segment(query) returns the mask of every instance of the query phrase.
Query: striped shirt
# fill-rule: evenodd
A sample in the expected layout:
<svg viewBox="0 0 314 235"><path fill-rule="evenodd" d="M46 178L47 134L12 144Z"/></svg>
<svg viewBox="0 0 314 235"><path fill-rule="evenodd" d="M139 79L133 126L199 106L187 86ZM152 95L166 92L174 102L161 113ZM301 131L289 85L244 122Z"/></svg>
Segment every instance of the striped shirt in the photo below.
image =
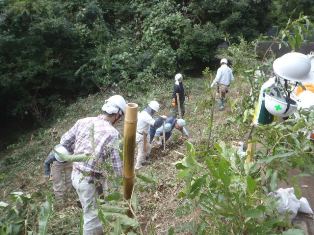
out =
<svg viewBox="0 0 314 235"><path fill-rule="evenodd" d="M89 117L78 120L72 128L61 137L61 144L74 154L89 154L93 156L92 158L84 162L74 162L73 167L81 171L101 173L105 176L108 172L108 166L113 168L116 175L122 175L122 162L119 155L119 132L106 120L104 115L100 115L97 117ZM112 165L108 164L108 159L111 158Z"/></svg>

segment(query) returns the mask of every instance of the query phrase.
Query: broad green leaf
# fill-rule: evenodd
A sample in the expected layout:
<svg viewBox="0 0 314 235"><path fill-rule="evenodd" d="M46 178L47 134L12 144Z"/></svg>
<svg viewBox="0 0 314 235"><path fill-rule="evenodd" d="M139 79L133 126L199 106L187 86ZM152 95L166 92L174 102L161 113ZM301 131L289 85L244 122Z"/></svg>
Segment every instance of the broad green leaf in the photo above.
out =
<svg viewBox="0 0 314 235"><path fill-rule="evenodd" d="M113 219L120 219L121 224L125 225L126 226L137 227L139 225L137 220L129 217L126 215L118 213L104 212L103 213L104 218Z"/></svg>
<svg viewBox="0 0 314 235"><path fill-rule="evenodd" d="M214 160L211 158L206 160L206 164L208 168L211 175L216 178L219 178L219 175L217 166L215 164Z"/></svg>
<svg viewBox="0 0 314 235"><path fill-rule="evenodd" d="M198 162L196 160L194 155L189 155L184 159L185 161L187 166L191 167L192 166L200 166Z"/></svg>
<svg viewBox="0 0 314 235"><path fill-rule="evenodd" d="M121 223L122 223L120 218L119 218L115 221L114 225L114 229L112 233L110 234L117 235L123 234L122 231Z"/></svg>
<svg viewBox="0 0 314 235"><path fill-rule="evenodd" d="M183 179L189 178L191 175L188 169L184 169L186 170L180 170L177 175L178 175L178 178Z"/></svg>
<svg viewBox="0 0 314 235"><path fill-rule="evenodd" d="M48 221L52 213L52 198L53 197L49 196L47 197L47 201L43 203L40 209L39 218L38 224L39 224L38 230L40 235L46 235L48 226Z"/></svg>
<svg viewBox="0 0 314 235"><path fill-rule="evenodd" d="M4 208L8 206L9 204L5 202L1 201L0 202L0 207L3 207Z"/></svg>
<svg viewBox="0 0 314 235"><path fill-rule="evenodd" d="M206 177L208 176L202 176L202 177L195 180L192 184L190 190L191 197L194 198L199 192L203 186L206 181Z"/></svg>
<svg viewBox="0 0 314 235"><path fill-rule="evenodd" d="M188 168L188 167L184 165L182 161L177 161L175 164L176 169L180 170L184 170L184 169Z"/></svg>
<svg viewBox="0 0 314 235"><path fill-rule="evenodd" d="M270 187L271 191L276 191L277 187L278 173L278 171L276 170L274 170L271 176L270 183Z"/></svg>
<svg viewBox="0 0 314 235"><path fill-rule="evenodd" d="M106 200L111 201L119 201L122 197L121 193L117 192L114 192L112 193L107 196L106 195Z"/></svg>
<svg viewBox="0 0 314 235"><path fill-rule="evenodd" d="M254 208L256 209L251 209L245 210L244 214L246 216L244 217L251 218L261 218L263 216L264 212L264 211L258 208Z"/></svg>
<svg viewBox="0 0 314 235"><path fill-rule="evenodd" d="M186 197L186 192L182 191L181 190L178 194L178 198L182 198Z"/></svg>
<svg viewBox="0 0 314 235"><path fill-rule="evenodd" d="M272 162L273 160L283 158L287 158L295 154L295 152L289 152L285 153L279 154L269 157L265 158L267 159L262 159L257 162L259 164L263 163L268 164Z"/></svg>
<svg viewBox="0 0 314 235"><path fill-rule="evenodd" d="M152 177L142 174L136 174L136 177L147 183L156 183L156 179Z"/></svg>
<svg viewBox="0 0 314 235"><path fill-rule="evenodd" d="M223 181L224 185L228 187L229 186L231 181L231 177L228 175L229 169L229 165L227 161L223 159L221 159L219 163L219 167L218 165L219 171L219 176L222 181Z"/></svg>
<svg viewBox="0 0 314 235"><path fill-rule="evenodd" d="M295 132L299 130L305 126L305 124L304 119L300 119L292 128L293 131Z"/></svg>
<svg viewBox="0 0 314 235"><path fill-rule="evenodd" d="M123 208L121 207L115 206L104 204L100 207L106 212L119 213L120 213L124 214L128 212L128 209L127 208Z"/></svg>
<svg viewBox="0 0 314 235"><path fill-rule="evenodd" d="M135 209L137 209L139 204L138 203L138 198L136 193L133 193L131 197L131 206Z"/></svg>
<svg viewBox="0 0 314 235"><path fill-rule="evenodd" d="M193 145L193 144L188 141L185 141L188 153L191 155L195 156L195 149Z"/></svg>
<svg viewBox="0 0 314 235"><path fill-rule="evenodd" d="M249 174L247 177L247 189L249 194L255 193L254 192L256 188L256 182Z"/></svg>

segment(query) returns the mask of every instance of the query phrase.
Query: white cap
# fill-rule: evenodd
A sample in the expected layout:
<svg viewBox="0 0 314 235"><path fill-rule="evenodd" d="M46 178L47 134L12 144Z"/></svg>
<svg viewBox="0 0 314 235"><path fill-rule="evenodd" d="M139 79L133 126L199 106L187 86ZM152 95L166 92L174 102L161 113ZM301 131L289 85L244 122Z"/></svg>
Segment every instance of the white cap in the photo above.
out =
<svg viewBox="0 0 314 235"><path fill-rule="evenodd" d="M71 154L69 152L63 145L59 144L54 147L55 157L58 162L63 162L65 161L61 160L60 156L57 154L59 153L67 155Z"/></svg>
<svg viewBox="0 0 314 235"><path fill-rule="evenodd" d="M175 75L175 81L182 81L183 77L181 73L179 73Z"/></svg>
<svg viewBox="0 0 314 235"><path fill-rule="evenodd" d="M228 62L226 58L222 58L220 61L220 65L221 64L223 63L228 64Z"/></svg>
<svg viewBox="0 0 314 235"><path fill-rule="evenodd" d="M147 105L156 112L158 112L160 107L159 103L156 101L152 101Z"/></svg>
<svg viewBox="0 0 314 235"><path fill-rule="evenodd" d="M314 82L314 74L313 67L311 70L311 58L308 56L304 54L296 52L292 52L284 55L276 59L273 64L273 69L275 74L281 78L284 79L292 81L301 82Z"/></svg>
<svg viewBox="0 0 314 235"><path fill-rule="evenodd" d="M180 127L184 127L186 124L185 120L183 119L177 119L177 122L176 122Z"/></svg>
<svg viewBox="0 0 314 235"><path fill-rule="evenodd" d="M166 123L164 127L165 131L166 132L170 132L172 127L173 126L169 123Z"/></svg>
<svg viewBox="0 0 314 235"><path fill-rule="evenodd" d="M107 112L105 113L112 114L119 113L119 111L123 112L120 114L124 114L125 112L126 106L126 102L124 98L120 95L115 95L113 96L112 96L108 99L107 99L102 107L102 111Z"/></svg>

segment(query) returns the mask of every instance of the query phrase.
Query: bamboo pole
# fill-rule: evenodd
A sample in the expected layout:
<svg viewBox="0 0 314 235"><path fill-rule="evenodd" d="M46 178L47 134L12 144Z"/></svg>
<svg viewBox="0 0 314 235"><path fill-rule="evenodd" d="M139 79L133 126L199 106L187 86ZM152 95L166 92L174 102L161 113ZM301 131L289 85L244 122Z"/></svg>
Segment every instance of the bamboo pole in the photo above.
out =
<svg viewBox="0 0 314 235"><path fill-rule="evenodd" d="M166 143L165 130L165 119L163 122L163 148L164 152L166 148Z"/></svg>
<svg viewBox="0 0 314 235"><path fill-rule="evenodd" d="M137 121L138 105L135 103L128 103L127 105L124 124L124 130L123 165L123 179L124 197L127 201L131 198L134 184L135 173L134 172L134 160L136 141L136 133Z"/></svg>
<svg viewBox="0 0 314 235"><path fill-rule="evenodd" d="M255 147L256 149L255 143L249 142L247 147L247 151L245 152L247 152L247 156L245 162L248 163L253 161L253 157L255 153Z"/></svg>
<svg viewBox="0 0 314 235"><path fill-rule="evenodd" d="M179 93L176 93L177 102L178 108L179 118L182 118L182 116L180 104Z"/></svg>

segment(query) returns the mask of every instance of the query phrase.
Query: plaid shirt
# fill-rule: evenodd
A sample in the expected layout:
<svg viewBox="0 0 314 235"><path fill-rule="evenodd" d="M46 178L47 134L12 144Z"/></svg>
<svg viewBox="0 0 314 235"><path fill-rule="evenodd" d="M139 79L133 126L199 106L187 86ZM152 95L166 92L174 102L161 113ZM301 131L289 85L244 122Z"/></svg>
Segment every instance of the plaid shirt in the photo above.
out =
<svg viewBox="0 0 314 235"><path fill-rule="evenodd" d="M81 171L101 173L106 175L106 169L104 169L105 164L107 159L111 157L113 171L118 175L122 175L122 162L119 155L119 133L109 122L105 120L103 115L99 115L98 117L89 117L82 119L78 120L72 128L61 137L60 143L70 151L74 154L90 154L94 157L84 162L74 162L73 167Z"/></svg>

